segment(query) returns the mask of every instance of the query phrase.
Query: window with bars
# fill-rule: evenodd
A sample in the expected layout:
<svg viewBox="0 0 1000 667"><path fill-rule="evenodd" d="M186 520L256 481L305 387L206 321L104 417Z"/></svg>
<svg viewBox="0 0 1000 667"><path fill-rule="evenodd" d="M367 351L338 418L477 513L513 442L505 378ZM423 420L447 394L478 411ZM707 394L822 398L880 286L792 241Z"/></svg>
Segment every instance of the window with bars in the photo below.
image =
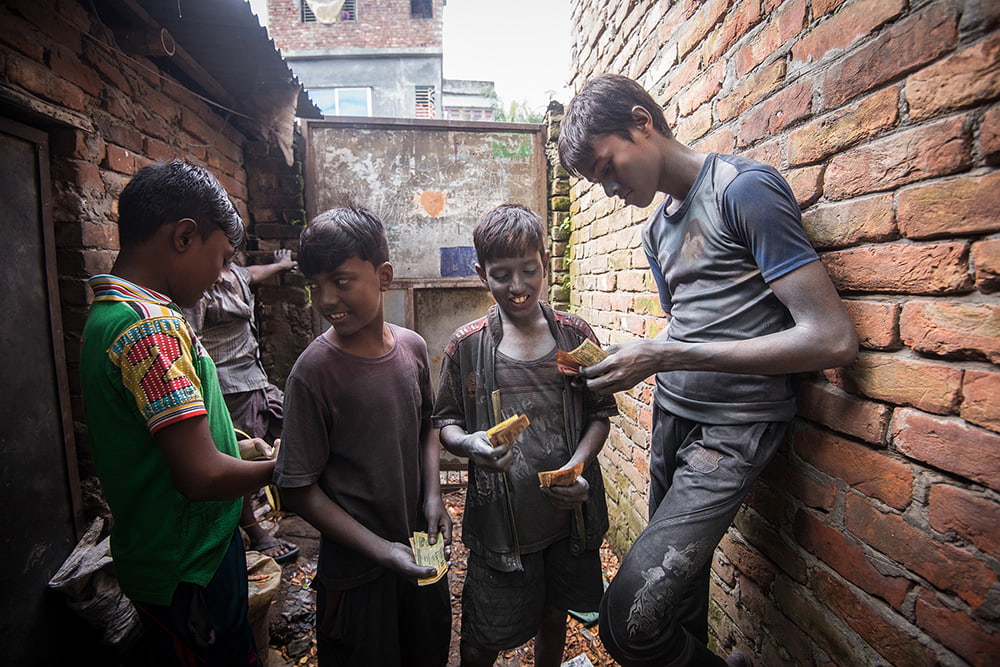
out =
<svg viewBox="0 0 1000 667"><path fill-rule="evenodd" d="M429 19L433 18L433 0L410 0L410 15L411 19Z"/></svg>
<svg viewBox="0 0 1000 667"><path fill-rule="evenodd" d="M339 21L357 21L357 0L345 0L340 11ZM306 23L317 22L317 17L306 0L300 0L301 4L301 22Z"/></svg>
<svg viewBox="0 0 1000 667"><path fill-rule="evenodd" d="M435 86L416 86L415 93L415 116L418 118L435 118Z"/></svg>

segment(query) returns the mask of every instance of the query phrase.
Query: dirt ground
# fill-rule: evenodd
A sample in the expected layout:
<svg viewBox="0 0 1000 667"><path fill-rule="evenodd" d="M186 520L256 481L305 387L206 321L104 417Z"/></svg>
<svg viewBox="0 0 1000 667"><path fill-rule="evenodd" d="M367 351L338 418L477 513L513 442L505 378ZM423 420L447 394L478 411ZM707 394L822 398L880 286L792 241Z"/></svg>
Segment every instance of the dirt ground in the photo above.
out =
<svg viewBox="0 0 1000 667"><path fill-rule="evenodd" d="M313 638L315 595L309 588L316 566L319 542L317 532L296 515L282 515L277 520L277 535L300 546L298 558L283 565L281 586L269 612L271 643L267 667L313 666L317 664L315 643ZM464 490L445 494L445 502L455 522L455 534L451 551L449 578L452 599L453 621L449 667L457 667L459 663L459 639L461 635L461 597L467 551L460 540ZM596 626L587 627L571 615L569 621L564 659L576 667L588 664L583 657L596 667L604 667L616 664L605 652L597 635ZM502 667L518 667L534 665L532 642L501 654L496 664ZM609 580L617 570L618 560L606 546L602 551L605 575Z"/></svg>

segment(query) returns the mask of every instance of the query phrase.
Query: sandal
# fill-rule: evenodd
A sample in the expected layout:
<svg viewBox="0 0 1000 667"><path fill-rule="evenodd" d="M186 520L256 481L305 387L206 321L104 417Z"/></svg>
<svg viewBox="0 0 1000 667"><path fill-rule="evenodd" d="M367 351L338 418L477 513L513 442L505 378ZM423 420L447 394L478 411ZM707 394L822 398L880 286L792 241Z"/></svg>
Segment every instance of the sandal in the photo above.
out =
<svg viewBox="0 0 1000 667"><path fill-rule="evenodd" d="M270 557L277 563L282 563L296 557L300 550L298 546L283 540L274 538L265 542L251 545L251 549L259 552ZM278 555L273 555L267 552L270 550L279 550L284 548L285 552Z"/></svg>

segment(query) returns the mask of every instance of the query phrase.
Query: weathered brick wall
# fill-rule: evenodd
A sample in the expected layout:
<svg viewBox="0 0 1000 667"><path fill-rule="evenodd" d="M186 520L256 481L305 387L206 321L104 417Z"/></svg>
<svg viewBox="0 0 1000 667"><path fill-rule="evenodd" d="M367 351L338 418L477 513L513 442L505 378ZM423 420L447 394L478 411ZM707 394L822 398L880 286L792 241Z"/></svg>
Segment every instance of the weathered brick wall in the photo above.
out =
<svg viewBox="0 0 1000 667"><path fill-rule="evenodd" d="M712 626L716 642L752 648L761 664L994 664L1000 654L1000 323L1000 102L1000 3L987 0L906 2L902 0L617 0L573 0L575 87L601 72L618 72L638 79L664 107L679 139L701 151L736 152L773 164L788 178L802 207L805 226L847 305L863 344L856 364L805 378L794 434L750 496L714 561ZM572 304L607 344L655 334L665 325L640 245L639 227L649 211L628 210L585 182L573 182L571 210ZM612 542L623 552L645 524L651 384L618 395L621 412L603 456L613 508Z"/></svg>
<svg viewBox="0 0 1000 667"><path fill-rule="evenodd" d="M152 161L179 158L209 168L231 195L252 232L249 257L255 261L257 244L266 251L282 245L293 248L299 230L291 225L301 204L301 180L273 146L251 140L228 119L229 113L208 103L155 65L154 61L120 47L112 30L83 4L74 0L11 0L0 5L0 82L19 102L4 106L3 114L46 131L49 135L52 190L52 214L57 248L59 292L76 437L81 450L81 478L90 475L79 376L80 338L92 294L86 284L88 276L109 271L118 252L117 197L134 172ZM260 297L265 314L275 301L290 309L304 298L292 279L275 280ZM284 344L286 351L298 344L301 335Z"/></svg>
<svg viewBox="0 0 1000 667"><path fill-rule="evenodd" d="M433 19L410 19L410 0L360 0L357 4L357 20L329 24L301 21L301 4L305 0L268 0L268 31L278 48L287 51L319 49L440 47L443 39L443 0L433 0Z"/></svg>

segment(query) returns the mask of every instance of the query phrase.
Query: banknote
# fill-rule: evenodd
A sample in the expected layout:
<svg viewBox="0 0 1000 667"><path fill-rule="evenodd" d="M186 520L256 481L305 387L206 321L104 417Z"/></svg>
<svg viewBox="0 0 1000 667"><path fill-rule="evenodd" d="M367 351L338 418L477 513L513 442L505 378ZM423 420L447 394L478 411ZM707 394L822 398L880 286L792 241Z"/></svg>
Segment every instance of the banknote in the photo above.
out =
<svg viewBox="0 0 1000 667"><path fill-rule="evenodd" d="M508 444L514 442L530 424L530 420L525 415L521 414L509 418L492 427L485 432L494 446L504 443Z"/></svg>
<svg viewBox="0 0 1000 667"><path fill-rule="evenodd" d="M445 557L443 536L439 534L435 543L430 545L427 533L418 531L409 539L416 563L421 566L432 567L438 571L432 577L418 579L418 584L422 586L432 584L440 580L448 570L448 563Z"/></svg>
<svg viewBox="0 0 1000 667"><path fill-rule="evenodd" d="M579 462L570 468L539 472L537 473L541 485L546 487L557 486L567 486L572 485L583 470L583 462Z"/></svg>
<svg viewBox="0 0 1000 667"><path fill-rule="evenodd" d="M580 367L592 366L604 360L608 355L597 345L589 339L585 339L580 345L573 350L568 352L557 350L557 372L568 375L578 375Z"/></svg>

